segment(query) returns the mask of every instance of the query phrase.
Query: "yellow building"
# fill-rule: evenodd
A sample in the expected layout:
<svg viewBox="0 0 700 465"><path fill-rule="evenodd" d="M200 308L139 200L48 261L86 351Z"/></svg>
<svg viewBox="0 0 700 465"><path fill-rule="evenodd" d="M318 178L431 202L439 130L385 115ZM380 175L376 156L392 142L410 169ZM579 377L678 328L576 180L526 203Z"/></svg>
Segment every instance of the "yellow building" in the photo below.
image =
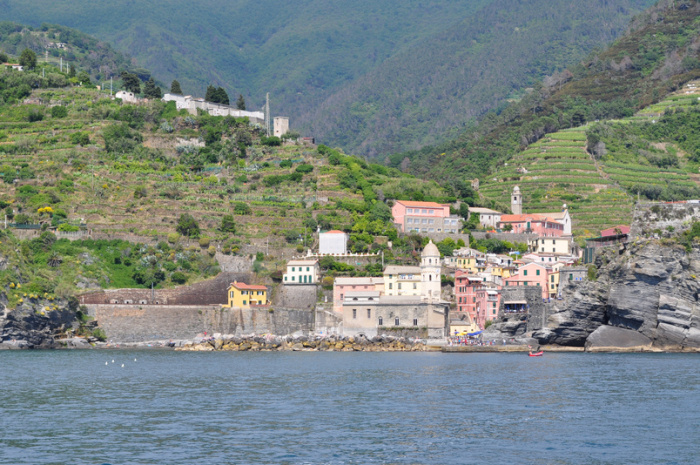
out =
<svg viewBox="0 0 700 465"><path fill-rule="evenodd" d="M386 267L383 274L384 280L384 294L390 296L421 296L423 292L421 268L416 266L400 266L392 265Z"/></svg>
<svg viewBox="0 0 700 465"><path fill-rule="evenodd" d="M223 307L236 308L249 308L256 305L265 305L268 303L267 294L267 287L260 285L250 285L243 283L235 282L230 285L228 292L228 304Z"/></svg>

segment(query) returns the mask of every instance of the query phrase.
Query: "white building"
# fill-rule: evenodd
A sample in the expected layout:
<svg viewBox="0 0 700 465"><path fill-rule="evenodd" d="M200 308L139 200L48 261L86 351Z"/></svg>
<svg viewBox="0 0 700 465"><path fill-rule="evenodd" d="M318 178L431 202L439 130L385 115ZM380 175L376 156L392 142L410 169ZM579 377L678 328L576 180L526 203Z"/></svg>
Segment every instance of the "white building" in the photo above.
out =
<svg viewBox="0 0 700 465"><path fill-rule="evenodd" d="M469 207L469 214L479 214L479 222L483 227L487 227L496 228L499 221L500 222L502 213L497 211L486 208L476 207Z"/></svg>
<svg viewBox="0 0 700 465"><path fill-rule="evenodd" d="M216 103L208 102L201 98L194 98L189 95L185 96L176 94L167 93L163 96L162 100L166 102L172 101L176 102L176 110L186 109L191 115L196 115L199 108L213 116L231 116L239 118L247 117L253 123L263 124L265 117L263 112L253 112L244 110L240 110L235 107Z"/></svg>
<svg viewBox="0 0 700 465"><path fill-rule="evenodd" d="M318 260L292 260L287 263L287 272L283 276L283 282L285 285L292 284L314 284L318 283L320 274L320 269Z"/></svg>
<svg viewBox="0 0 700 465"><path fill-rule="evenodd" d="M121 90L123 91L119 91L115 94L115 98L120 99L124 102L133 103L137 103L140 99L132 92L125 91Z"/></svg>
<svg viewBox="0 0 700 465"><path fill-rule="evenodd" d="M429 301L439 301L441 293L441 270L440 253L437 247L431 240L424 249L421 254L421 275L423 291L422 296Z"/></svg>
<svg viewBox="0 0 700 465"><path fill-rule="evenodd" d="M347 253L347 244L349 239L349 235L339 230L333 230L325 232L319 233L319 255L335 254L342 255Z"/></svg>
<svg viewBox="0 0 700 465"><path fill-rule="evenodd" d="M539 237L530 241L528 245L530 246L530 250L537 253L546 253L568 255L572 254L573 252L574 241L572 236L562 236L560 237Z"/></svg>

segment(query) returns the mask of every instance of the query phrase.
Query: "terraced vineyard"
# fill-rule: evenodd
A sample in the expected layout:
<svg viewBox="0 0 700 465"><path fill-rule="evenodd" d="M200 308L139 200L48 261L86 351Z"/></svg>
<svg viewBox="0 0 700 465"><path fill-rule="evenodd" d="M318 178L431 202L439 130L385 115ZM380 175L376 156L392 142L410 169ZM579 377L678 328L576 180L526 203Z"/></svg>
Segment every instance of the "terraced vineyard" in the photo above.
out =
<svg viewBox="0 0 700 465"><path fill-rule="evenodd" d="M525 212L546 212L557 211L566 203L572 217L574 235L595 236L601 229L631 222L636 186L657 186L661 190L669 185L691 187L698 186L688 167L682 164L671 168L639 163L636 158L632 161L625 161L624 156L617 157L614 152L598 159L589 153L586 149L588 125L545 135L543 139L527 147L482 184L480 191L485 197L509 204L509 196L514 186L518 185L523 194ZM644 109L634 116L613 123L618 124L635 124L653 122L664 112L676 108L687 108L698 104L699 93L697 87L700 83L691 83L661 102ZM657 144L664 150L673 144Z"/></svg>
<svg viewBox="0 0 700 465"><path fill-rule="evenodd" d="M315 146L291 142L278 146L264 145L261 130L230 118L188 115L157 101L147 105L122 105L94 89L69 88L60 90L36 90L25 104L0 107L0 171L8 174L0 192L0 198L14 213L28 216L28 223L37 224L52 219L38 211L46 206L61 212L67 222L87 224L94 237L111 237L137 241L158 242L174 233L180 214L189 213L199 224L202 234L218 246L266 241L279 248L296 246L289 240L306 232L309 240L315 228L350 230L377 197L377 189L387 198L417 191L428 198L446 196L445 191L434 182L425 182L393 170L333 151L321 153ZM130 149L105 150L107 140L115 126L126 134L119 143L133 143ZM233 213L236 226L236 235L220 231L222 217ZM67 114L61 117L51 116L53 106L66 108ZM219 140L207 141L208 133L220 131ZM373 233L382 234L375 223Z"/></svg>

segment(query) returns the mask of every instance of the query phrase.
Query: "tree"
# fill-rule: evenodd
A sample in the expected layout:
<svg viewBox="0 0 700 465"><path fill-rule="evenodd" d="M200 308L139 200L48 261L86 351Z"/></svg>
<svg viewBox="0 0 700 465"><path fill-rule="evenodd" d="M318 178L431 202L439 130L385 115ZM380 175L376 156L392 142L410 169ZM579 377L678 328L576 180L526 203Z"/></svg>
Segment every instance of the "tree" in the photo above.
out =
<svg viewBox="0 0 700 465"><path fill-rule="evenodd" d="M160 87L156 86L153 78L150 78L144 85L143 93L146 98L158 99L162 98L162 92Z"/></svg>
<svg viewBox="0 0 700 465"><path fill-rule="evenodd" d="M237 109L242 110L246 110L246 106L244 98L241 93L239 96L236 103Z"/></svg>
<svg viewBox="0 0 700 465"><path fill-rule="evenodd" d="M170 93L175 94L182 95L183 93L180 84L177 80L173 80L171 84Z"/></svg>
<svg viewBox="0 0 700 465"><path fill-rule="evenodd" d="M91 80L89 74L85 71L81 71L77 76L77 80L82 84L87 84L87 85L91 84Z"/></svg>
<svg viewBox="0 0 700 465"><path fill-rule="evenodd" d="M224 215L221 222L220 230L223 232L235 233L236 231L236 227L233 215L228 214L230 215Z"/></svg>
<svg viewBox="0 0 700 465"><path fill-rule="evenodd" d="M123 85L126 90L135 94L139 94L141 91L140 81L139 77L135 74L126 72L121 72L121 76Z"/></svg>
<svg viewBox="0 0 700 465"><path fill-rule="evenodd" d="M200 232L199 226L195 219L189 214L185 213L180 215L176 228L177 232L184 236L193 237L198 236Z"/></svg>
<svg viewBox="0 0 700 465"><path fill-rule="evenodd" d="M37 59L36 55L31 49L25 48L22 52L19 59L19 64L25 68L30 69L34 69L37 63Z"/></svg>
<svg viewBox="0 0 700 465"><path fill-rule="evenodd" d="M216 90L215 86L209 85L207 88L204 99L206 100L204 101L214 102Z"/></svg>
<svg viewBox="0 0 700 465"><path fill-rule="evenodd" d="M8 62L8 56L4 52L0 52L0 62L4 63Z"/></svg>
<svg viewBox="0 0 700 465"><path fill-rule="evenodd" d="M229 97L225 90L221 87L216 88L216 103L219 103L225 105L229 105Z"/></svg>
<svg viewBox="0 0 700 465"><path fill-rule="evenodd" d="M70 64L69 67L69 77L75 77L76 75L76 70L74 65L72 64Z"/></svg>

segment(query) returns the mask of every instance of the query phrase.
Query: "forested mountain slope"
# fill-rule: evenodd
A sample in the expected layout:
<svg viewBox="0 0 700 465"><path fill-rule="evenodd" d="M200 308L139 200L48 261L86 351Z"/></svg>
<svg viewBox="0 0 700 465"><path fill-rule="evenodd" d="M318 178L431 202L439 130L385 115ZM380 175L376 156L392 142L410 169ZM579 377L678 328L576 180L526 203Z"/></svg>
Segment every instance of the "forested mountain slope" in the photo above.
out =
<svg viewBox="0 0 700 465"><path fill-rule="evenodd" d="M591 121L629 117L637 111L663 99L669 93L677 90L685 83L700 76L700 18L700 4L697 0L679 1L663 0L634 20L631 30L604 51L592 55L581 63L549 77L539 84L519 102L485 116L478 125L468 130L451 142L417 151L391 155L390 166L402 166L408 171L437 179L444 179L453 177L488 178L516 154L545 135L563 129L579 127Z"/></svg>
<svg viewBox="0 0 700 465"><path fill-rule="evenodd" d="M108 41L165 80L178 78L185 92L202 95L207 83L225 87L230 95L243 94L251 110L261 108L266 92L271 92L274 113L291 116L292 126L317 137L320 141L362 154L387 153L441 140L446 133L517 94L535 80L579 59L592 49L606 43L621 33L631 16L650 4L652 0L585 0L574 3L562 0L410 0L399 2L384 0L361 0L350 2L317 0L256 2L249 0L198 2L195 9L185 0L135 2L128 0L98 3L81 0L1 0L0 8L5 18L37 26L44 21L75 27Z"/></svg>

